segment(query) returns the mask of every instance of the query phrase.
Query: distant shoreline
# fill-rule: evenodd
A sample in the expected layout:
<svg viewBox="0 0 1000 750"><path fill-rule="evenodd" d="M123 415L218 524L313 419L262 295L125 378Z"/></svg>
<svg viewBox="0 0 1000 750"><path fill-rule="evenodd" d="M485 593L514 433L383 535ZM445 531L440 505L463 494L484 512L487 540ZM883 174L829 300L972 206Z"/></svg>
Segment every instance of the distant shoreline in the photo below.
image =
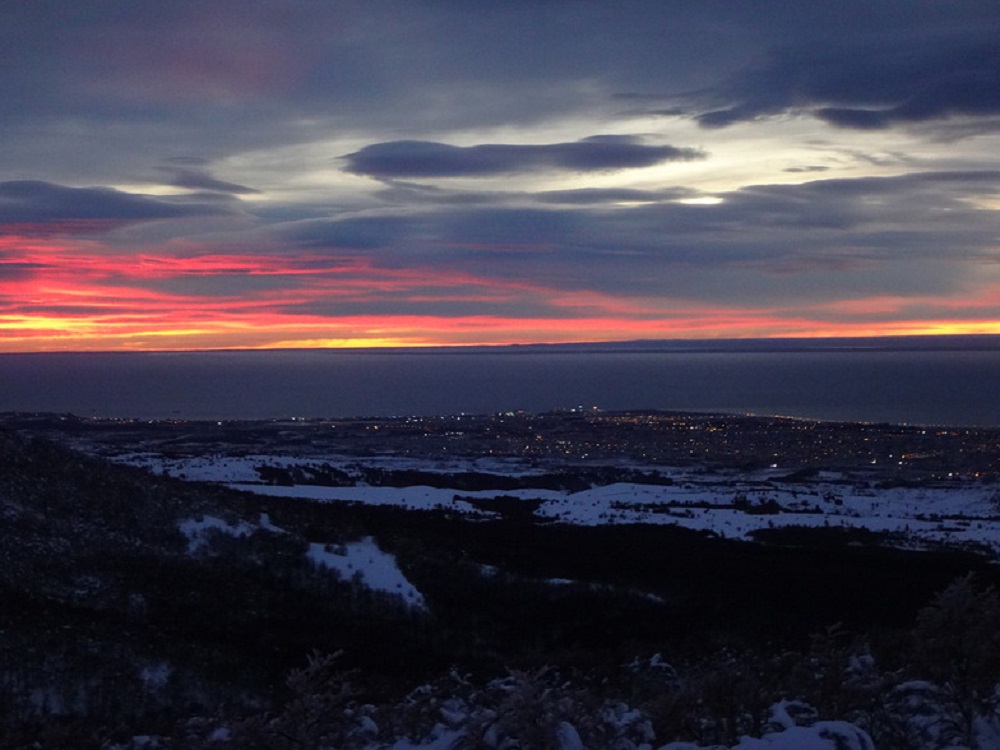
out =
<svg viewBox="0 0 1000 750"><path fill-rule="evenodd" d="M762 353L826 352L987 351L1000 350L1000 334L944 334L940 335L903 335L860 337L803 337L704 339L642 339L625 341L394 347L296 348L250 348L115 350L85 350L18 352L0 352L0 356L97 355L178 355L248 353L276 354L280 353L351 354L407 354L411 355L484 354L597 353L603 354L678 353Z"/></svg>

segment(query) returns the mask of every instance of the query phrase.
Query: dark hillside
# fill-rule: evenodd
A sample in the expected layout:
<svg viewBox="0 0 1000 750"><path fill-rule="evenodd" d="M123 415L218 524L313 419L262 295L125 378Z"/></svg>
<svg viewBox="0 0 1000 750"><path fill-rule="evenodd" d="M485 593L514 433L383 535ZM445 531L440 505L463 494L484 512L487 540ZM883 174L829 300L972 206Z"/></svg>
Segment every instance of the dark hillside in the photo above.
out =
<svg viewBox="0 0 1000 750"><path fill-rule="evenodd" d="M979 557L954 551L920 552L856 544L853 535L839 530L803 529L786 544L765 544L727 540L685 529L658 525L616 525L588 527L559 524L527 524L517 519L472 523L446 513L405 511L378 507L302 504L286 512L308 513L332 528L349 521L378 531L382 544L396 553L409 578L425 594L437 616L458 629L494 629L496 638L510 633L506 648L516 648L528 631L554 651L579 639L590 648L614 648L616 642L637 639L665 653L696 652L713 642L804 644L813 633L837 622L857 632L907 627L920 607L955 578L974 570L982 581L1000 583L1000 571ZM569 627L576 634L565 644L561 632ZM555 588L542 584L551 579L566 581ZM275 517L283 513L281 505L269 504ZM568 602L579 595L575 610Z"/></svg>
<svg viewBox="0 0 1000 750"><path fill-rule="evenodd" d="M159 477L86 457L48 443L0 431L0 724L13 739L58 721L103 728L105 738L118 730L168 733L183 716L244 715L286 699L285 676L311 653L343 651L342 666L356 671L361 697L374 702L396 700L414 686L455 666L485 677L510 668L612 671L640 654L660 653L679 663L698 664L734 650L765 654L808 648L811 636L835 623L884 643L912 624L920 607L956 577L974 569L984 585L1000 580L1000 573L971 557L940 553L913 553L857 544L857 539L805 532L764 544L740 543L664 526L573 527L510 516L496 521L471 520L451 513L267 498ZM316 568L305 557L309 544L347 541L373 535L425 598L427 610L408 608L401 600ZM179 529L181 522L212 518L249 530L241 535L207 531L195 547ZM284 532L262 526L261 513Z"/></svg>
<svg viewBox="0 0 1000 750"><path fill-rule="evenodd" d="M259 532L239 538L219 534L194 555L178 528L179 521L207 515L237 521L242 512L237 494L169 480L81 456L43 441L28 441L0 432L0 562L0 713L0 720L34 720L48 712L119 719L199 704L211 712L221 705L275 695L289 670L314 649L331 652L348 646L358 653L369 653L385 674L409 670L420 619L390 597L376 595L310 567L304 557L305 541L300 535ZM143 675L162 666L168 671L160 683Z"/></svg>

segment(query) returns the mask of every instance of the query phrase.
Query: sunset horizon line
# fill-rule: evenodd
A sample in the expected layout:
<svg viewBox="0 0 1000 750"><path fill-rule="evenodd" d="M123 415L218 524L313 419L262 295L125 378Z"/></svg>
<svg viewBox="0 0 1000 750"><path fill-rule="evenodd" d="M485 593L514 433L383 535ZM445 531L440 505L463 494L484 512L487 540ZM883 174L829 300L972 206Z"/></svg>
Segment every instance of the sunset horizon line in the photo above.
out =
<svg viewBox="0 0 1000 750"><path fill-rule="evenodd" d="M527 342L443 343L405 343L365 345L285 346L227 346L172 348L133 348L0 350L0 355L163 354L299 352L416 353L423 351L436 353L484 350L528 350L610 347L617 349L631 346L657 351L654 347L677 349L687 348L706 351L716 348L746 348L754 344L761 345L784 343L791 345L786 351L808 344L868 343L877 344L923 342L926 348L937 348L928 345L938 343L991 344L1000 349L1000 332L978 331L966 331L954 333L900 332L873 334L791 334L750 336L641 338Z"/></svg>

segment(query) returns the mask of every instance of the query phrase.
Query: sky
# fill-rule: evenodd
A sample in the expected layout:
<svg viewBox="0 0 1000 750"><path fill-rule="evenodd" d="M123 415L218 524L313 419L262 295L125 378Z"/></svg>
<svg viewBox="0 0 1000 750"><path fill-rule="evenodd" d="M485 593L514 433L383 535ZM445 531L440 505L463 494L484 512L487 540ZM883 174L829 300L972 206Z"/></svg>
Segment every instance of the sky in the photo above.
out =
<svg viewBox="0 0 1000 750"><path fill-rule="evenodd" d="M345 0L17 0L0 4L0 352L511 344L666 339L1000 333L1000 4L993 0L600 0Z"/></svg>

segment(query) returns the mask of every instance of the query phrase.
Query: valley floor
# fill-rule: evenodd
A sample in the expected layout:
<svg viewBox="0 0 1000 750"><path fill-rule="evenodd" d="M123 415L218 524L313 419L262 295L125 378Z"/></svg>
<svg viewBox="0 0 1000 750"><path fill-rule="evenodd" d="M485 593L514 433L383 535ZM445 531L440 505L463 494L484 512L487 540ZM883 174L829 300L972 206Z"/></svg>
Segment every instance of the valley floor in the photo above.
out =
<svg viewBox="0 0 1000 750"><path fill-rule="evenodd" d="M949 549L969 551L995 558L1000 556L1000 482L993 463L978 471L901 476L893 470L865 468L827 469L788 467L667 466L630 461L626 467L580 464L572 460L450 456L306 454L301 450L246 454L246 446L208 445L202 454L189 443L182 454L160 450L110 452L105 444L100 452L118 462L147 469L154 473L194 481L215 483L271 497L443 511L474 517L524 516L540 523L556 522L579 525L660 524L706 532L724 538L761 541L793 538L788 534L798 529L839 529L857 536L857 541L913 549ZM553 476L581 476L585 485L553 489ZM480 489L470 488L469 477L474 477Z"/></svg>

